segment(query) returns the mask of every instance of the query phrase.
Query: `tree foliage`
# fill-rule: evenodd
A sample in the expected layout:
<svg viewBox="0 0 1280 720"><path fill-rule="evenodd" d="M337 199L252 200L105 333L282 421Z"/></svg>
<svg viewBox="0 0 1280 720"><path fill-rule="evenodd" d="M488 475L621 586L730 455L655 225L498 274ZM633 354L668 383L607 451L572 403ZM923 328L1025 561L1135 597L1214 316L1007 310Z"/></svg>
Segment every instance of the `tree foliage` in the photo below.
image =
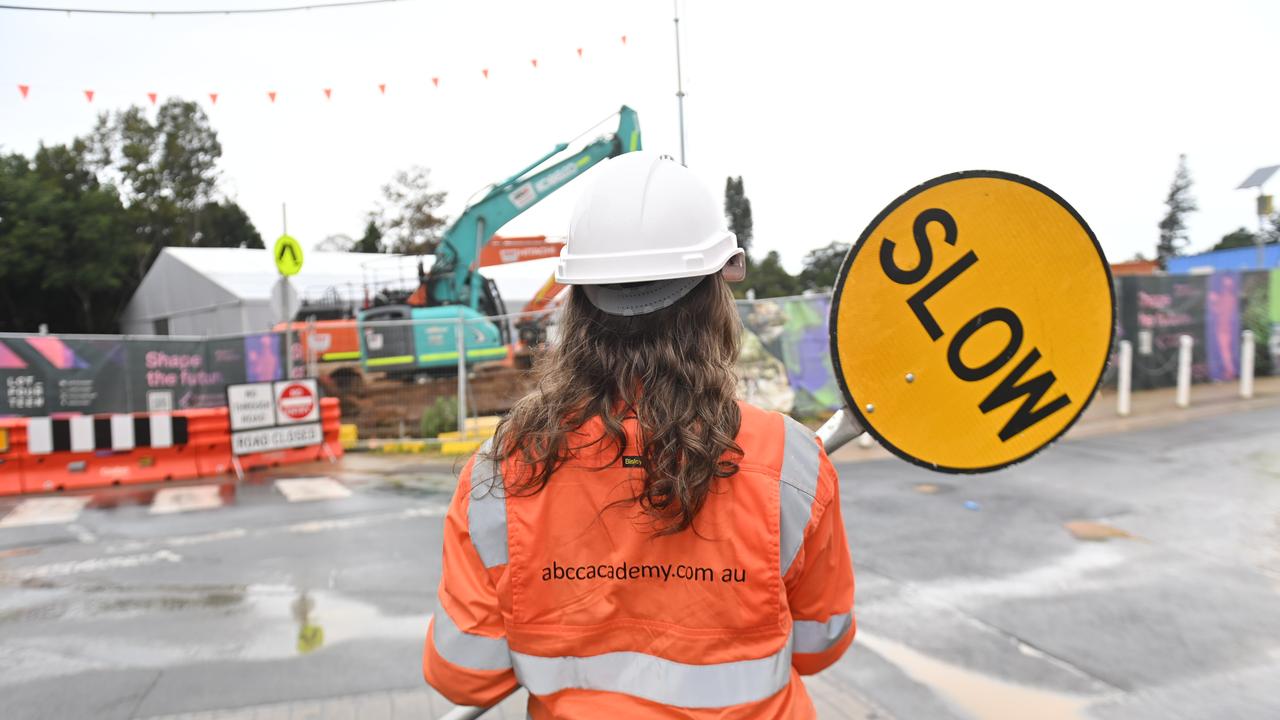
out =
<svg viewBox="0 0 1280 720"><path fill-rule="evenodd" d="M100 116L92 131L66 145L41 146L30 159L17 153L0 158L0 330L33 331L41 322L58 332L111 332L117 330L117 318L162 247L172 245L206 247L263 247L262 239L243 210L235 202L218 197L216 164L222 149L207 117L197 104L170 99L157 109L154 121L139 107Z"/></svg>
<svg viewBox="0 0 1280 720"><path fill-rule="evenodd" d="M351 252L356 242L350 236L339 233L330 235L316 245L314 249L321 252Z"/></svg>
<svg viewBox="0 0 1280 720"><path fill-rule="evenodd" d="M726 178L724 207L729 229L737 235L738 246L747 251L749 257L751 243L753 238L753 226L751 204L750 200L746 196L742 176Z"/></svg>
<svg viewBox="0 0 1280 720"><path fill-rule="evenodd" d="M1189 241L1186 232L1186 216L1199 208L1190 192L1192 182L1187 166L1185 154L1179 156L1179 162L1165 202L1167 209L1165 217L1157 224L1160 230L1156 253L1156 258L1163 267L1169 258L1180 255Z"/></svg>
<svg viewBox="0 0 1280 720"><path fill-rule="evenodd" d="M810 290L830 291L833 287L840 268L850 248L850 244L834 241L826 246L813 250L806 254L803 269L798 277L799 282L803 289Z"/></svg>
<svg viewBox="0 0 1280 720"><path fill-rule="evenodd" d="M382 235L392 252L407 254L425 254L434 252L448 219L438 211L448 193L433 190L430 181L430 169L420 166L413 166L408 169L396 173L392 181L382 187L383 199L370 219L375 220Z"/></svg>
<svg viewBox="0 0 1280 720"><path fill-rule="evenodd" d="M377 225L373 220L369 220L367 224L363 236L352 246L352 251L363 253L382 253L386 251L382 241L382 234Z"/></svg>
<svg viewBox="0 0 1280 720"><path fill-rule="evenodd" d="M60 145L40 148L30 160L16 153L0 160L0 304L0 330L33 330L43 322L56 331L104 331L113 329L123 290L132 290L132 266L139 245L128 215L114 186L101 184L79 148Z"/></svg>
<svg viewBox="0 0 1280 720"><path fill-rule="evenodd" d="M782 265L778 251L770 251L763 259L749 267L747 278L743 284L743 290L749 289L753 291L756 298L782 297L799 294L803 289L798 278L790 274Z"/></svg>

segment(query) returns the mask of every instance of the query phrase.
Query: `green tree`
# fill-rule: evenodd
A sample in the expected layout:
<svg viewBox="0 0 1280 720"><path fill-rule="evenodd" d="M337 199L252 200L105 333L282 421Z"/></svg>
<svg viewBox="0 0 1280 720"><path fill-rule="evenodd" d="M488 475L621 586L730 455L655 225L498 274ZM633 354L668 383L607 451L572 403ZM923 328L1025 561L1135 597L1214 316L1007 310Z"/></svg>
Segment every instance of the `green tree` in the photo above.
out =
<svg viewBox="0 0 1280 720"><path fill-rule="evenodd" d="M352 252L369 253L382 253L386 251L382 241L382 234L377 225L373 220L369 220L366 226L363 236L356 242L352 248Z"/></svg>
<svg viewBox="0 0 1280 720"><path fill-rule="evenodd" d="M263 239L241 207L232 201L227 200L222 202L207 202L194 216L195 231L189 241L192 246L205 247L248 248L261 249L265 247Z"/></svg>
<svg viewBox="0 0 1280 720"><path fill-rule="evenodd" d="M753 237L753 226L751 204L750 200L746 196L742 177L726 177L724 208L729 228L737 237L738 245L746 251L750 262L750 248Z"/></svg>
<svg viewBox="0 0 1280 720"><path fill-rule="evenodd" d="M139 279L146 272L162 247L202 245L208 233L203 231L201 214L215 199L217 184L216 164L221 155L222 147L203 110L197 103L170 98L160 106L153 123L143 108L135 106L114 115L101 114L95 128L83 142L98 174L116 181L121 190L122 197L145 245L136 262ZM238 246L238 242L251 242L256 232L238 207L228 212L212 209L210 214L236 237L237 245L228 245L214 239L214 246ZM237 223L237 211L244 223Z"/></svg>
<svg viewBox="0 0 1280 720"><path fill-rule="evenodd" d="M829 291L833 288L840 268L850 248L850 244L834 241L826 246L808 252L805 257L802 271L797 278L800 286L806 290L814 290Z"/></svg>
<svg viewBox="0 0 1280 720"><path fill-rule="evenodd" d="M329 235L316 245L314 249L321 252L352 252L356 241L349 236L345 234L338 233Z"/></svg>
<svg viewBox="0 0 1280 720"><path fill-rule="evenodd" d="M770 251L763 260L754 264L742 285L744 291L748 289L753 290L755 297L760 298L782 297L799 294L803 289L797 277L790 275L782 265L779 254L775 251Z"/></svg>
<svg viewBox="0 0 1280 720"><path fill-rule="evenodd" d="M448 219L438 212L446 197L447 192L431 190L430 169L420 166L414 166L406 170L397 172L392 181L382 187L383 199L378 209L370 218L378 221L379 228L393 252L405 254L423 254L433 252L438 244Z"/></svg>
<svg viewBox="0 0 1280 720"><path fill-rule="evenodd" d="M1255 245L1257 234L1241 227L1236 230L1224 236L1221 241L1214 245L1212 251L1243 247L1251 247Z"/></svg>
<svg viewBox="0 0 1280 720"><path fill-rule="evenodd" d="M6 156L0 164L0 297L5 309L0 328L30 332L43 322L55 331L106 332L114 329L117 314L134 285L132 267L139 242L115 187L100 183L80 145L40 147L31 160L19 155Z"/></svg>
<svg viewBox="0 0 1280 720"><path fill-rule="evenodd" d="M1198 207L1190 192L1192 184L1186 161L1186 155L1182 154L1165 202L1167 207L1166 215L1158 224L1160 232L1156 253L1156 258L1163 268L1169 258L1180 255L1189 241L1186 232L1186 216L1190 213L1196 211Z"/></svg>

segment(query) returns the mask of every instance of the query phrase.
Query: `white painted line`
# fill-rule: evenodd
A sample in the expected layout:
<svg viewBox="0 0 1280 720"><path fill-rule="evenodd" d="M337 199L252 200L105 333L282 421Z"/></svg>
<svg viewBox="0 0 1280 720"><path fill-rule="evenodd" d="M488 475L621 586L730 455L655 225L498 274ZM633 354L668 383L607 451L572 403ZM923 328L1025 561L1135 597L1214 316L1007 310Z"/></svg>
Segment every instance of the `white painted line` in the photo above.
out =
<svg viewBox="0 0 1280 720"><path fill-rule="evenodd" d="M147 554L90 559L57 563L46 565L20 568L7 573L0 571L0 575L7 575L21 579L58 577L83 573L132 568L164 562L175 563L182 561L182 556L169 550L161 550Z"/></svg>
<svg viewBox="0 0 1280 720"><path fill-rule="evenodd" d="M340 499L351 496L351 491L339 482L327 477L316 477L314 478L297 478L276 480L275 485L289 502L295 502Z"/></svg>
<svg viewBox="0 0 1280 720"><path fill-rule="evenodd" d="M70 523L76 520L90 499L89 497L53 497L51 498L34 498L26 500L17 505L10 513L0 520L0 528Z"/></svg>
<svg viewBox="0 0 1280 720"><path fill-rule="evenodd" d="M224 504L217 485L199 485L201 486L177 487L165 488L158 491L154 496L149 512L153 514L169 514L218 508Z"/></svg>

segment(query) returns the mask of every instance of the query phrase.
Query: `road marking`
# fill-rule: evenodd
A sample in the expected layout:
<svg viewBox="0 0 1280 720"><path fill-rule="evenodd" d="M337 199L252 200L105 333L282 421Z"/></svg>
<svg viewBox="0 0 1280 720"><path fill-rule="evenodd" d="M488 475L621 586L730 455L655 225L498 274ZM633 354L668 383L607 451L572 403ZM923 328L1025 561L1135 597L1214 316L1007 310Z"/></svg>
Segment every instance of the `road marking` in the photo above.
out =
<svg viewBox="0 0 1280 720"><path fill-rule="evenodd" d="M218 508L224 504L217 485L201 485L197 486L163 488L155 494L149 512L153 514L169 514Z"/></svg>
<svg viewBox="0 0 1280 720"><path fill-rule="evenodd" d="M297 502L348 498L352 492L339 482L327 477L316 477L312 478L298 478L277 480L275 485L289 502Z"/></svg>
<svg viewBox="0 0 1280 720"><path fill-rule="evenodd" d="M26 500L17 505L10 513L0 520L0 528L70 523L77 519L90 498L86 497L51 497L49 498L34 498Z"/></svg>
<svg viewBox="0 0 1280 720"><path fill-rule="evenodd" d="M159 550L148 554L121 556L64 562L17 569L5 574L20 579L29 579L58 577L82 573L131 568L163 562L178 563L183 557L169 550Z"/></svg>

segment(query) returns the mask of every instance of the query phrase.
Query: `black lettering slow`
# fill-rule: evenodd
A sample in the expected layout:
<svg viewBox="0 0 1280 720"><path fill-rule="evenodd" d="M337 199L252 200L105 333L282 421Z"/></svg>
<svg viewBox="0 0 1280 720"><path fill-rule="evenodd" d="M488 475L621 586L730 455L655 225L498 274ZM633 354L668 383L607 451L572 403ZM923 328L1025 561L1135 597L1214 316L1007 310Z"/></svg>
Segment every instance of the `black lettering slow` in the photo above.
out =
<svg viewBox="0 0 1280 720"><path fill-rule="evenodd" d="M1037 348L1033 348L1027 355L978 406L984 414L1015 400L1022 396L1027 396L998 434L1002 441L1007 441L1031 426L1070 404L1068 396L1064 394L1038 408L1036 406L1051 388L1057 378L1052 371L1047 371L1025 382L1020 381L1041 356Z"/></svg>
<svg viewBox="0 0 1280 720"><path fill-rule="evenodd" d="M957 227L954 219L944 210L933 208L921 212L916 218L913 225L913 237L920 259L914 268L902 269L893 258L896 244L888 238L883 238L880 248L880 260L882 268L888 278L899 284L909 285L918 282L926 276L931 269L933 256L927 230L929 224L935 222L943 226L944 234L944 241L954 246L957 238Z"/></svg>
<svg viewBox="0 0 1280 720"><path fill-rule="evenodd" d="M973 251L969 251L958 260L931 280L908 299L907 303L914 313L922 326L934 341L942 337L943 333L925 303L969 267L976 263L978 258Z"/></svg>
<svg viewBox="0 0 1280 720"><path fill-rule="evenodd" d="M952 371L959 379L972 382L987 378L1005 365L1015 355L1021 344L1023 337L1023 327L1017 315L1008 308L996 307L980 313L959 329L950 342L947 355L948 363ZM961 351L964 345L975 332L985 326L995 322L1001 322L1009 328L1010 336L1006 346L991 360L977 367L968 367L961 358Z"/></svg>

